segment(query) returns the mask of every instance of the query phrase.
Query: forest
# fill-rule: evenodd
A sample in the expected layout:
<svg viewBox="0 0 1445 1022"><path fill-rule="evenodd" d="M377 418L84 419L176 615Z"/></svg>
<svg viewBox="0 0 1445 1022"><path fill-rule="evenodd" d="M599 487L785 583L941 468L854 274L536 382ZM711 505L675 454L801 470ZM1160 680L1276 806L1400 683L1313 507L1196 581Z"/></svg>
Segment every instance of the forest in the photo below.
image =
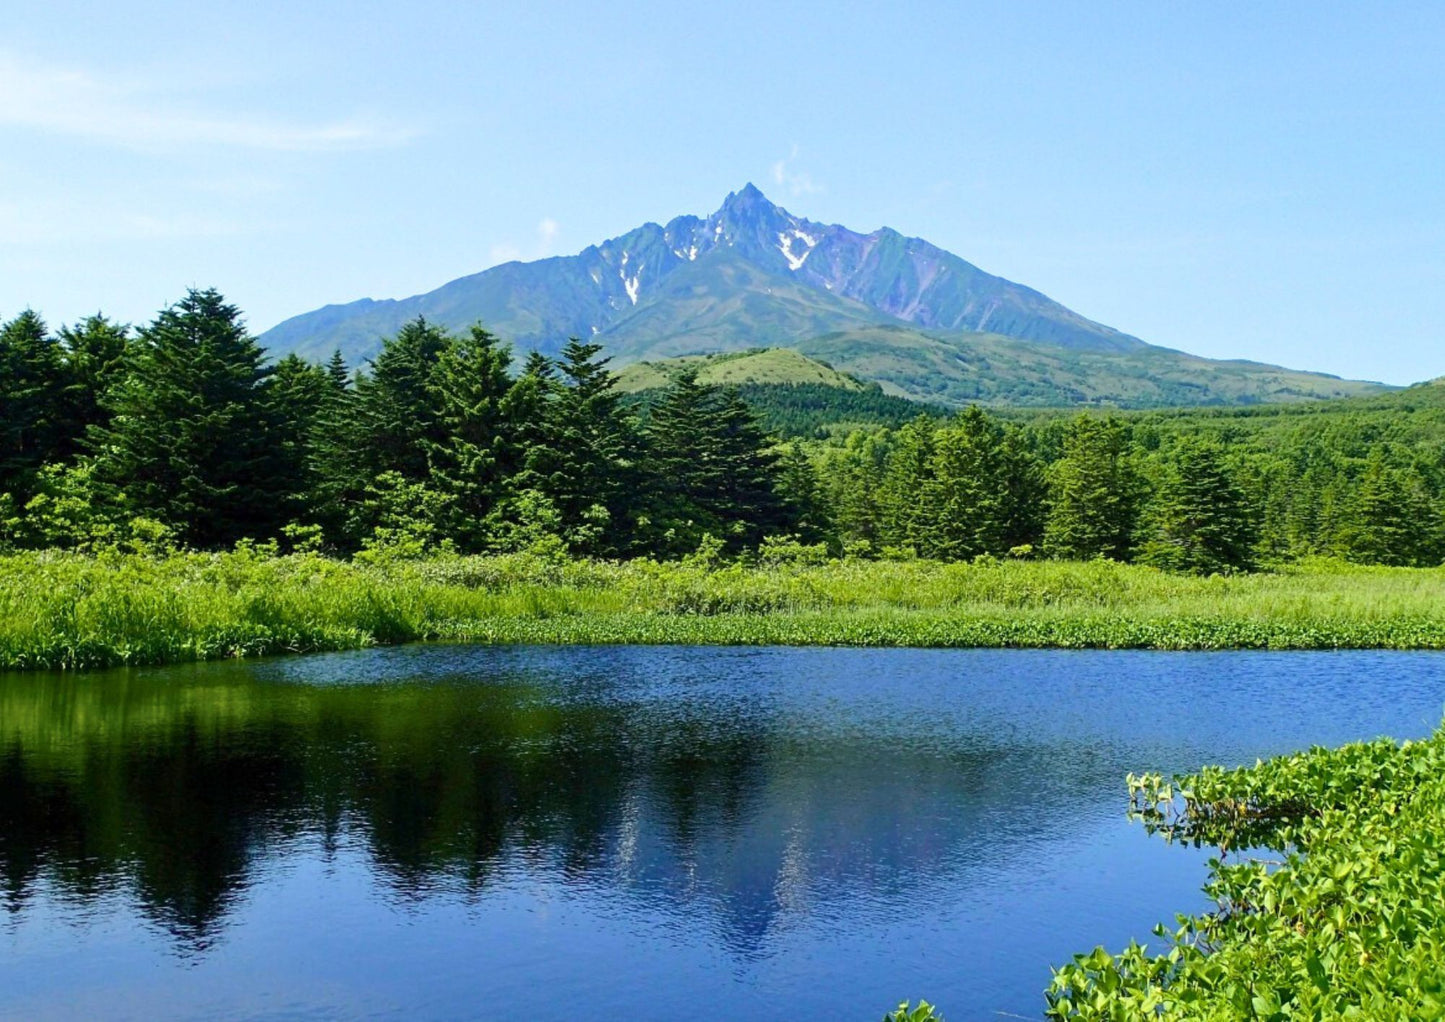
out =
<svg viewBox="0 0 1445 1022"><path fill-rule="evenodd" d="M863 424L831 431L817 429L819 395L806 395L803 436L772 433L739 389L705 386L686 373L644 403L620 395L601 348L574 340L553 357L532 353L516 365L510 346L479 325L457 336L418 318L397 332L370 365L313 364L291 355L272 362L246 330L240 311L215 290L195 290L135 331L100 316L52 332L38 313L25 311L0 327L0 543L4 550L166 548L221 551L247 541L341 556L423 557L435 553L502 553L546 546L586 559L676 558L711 549L733 557L785 539L830 557L969 561L982 557L1133 562L1193 574L1237 573L1323 555L1370 565L1433 566L1445 559L1445 411L1439 402L1374 399L1294 409L1231 412L1014 414L971 407L952 415L926 411L900 425ZM754 402L786 409L775 395Z"/></svg>

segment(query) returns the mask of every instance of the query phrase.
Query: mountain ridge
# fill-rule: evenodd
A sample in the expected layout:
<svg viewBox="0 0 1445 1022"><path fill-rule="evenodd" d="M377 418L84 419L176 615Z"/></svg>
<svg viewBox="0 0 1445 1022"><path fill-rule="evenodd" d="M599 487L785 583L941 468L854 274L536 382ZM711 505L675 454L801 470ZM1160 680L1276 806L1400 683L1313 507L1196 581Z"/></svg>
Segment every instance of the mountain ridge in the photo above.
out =
<svg viewBox="0 0 1445 1022"><path fill-rule="evenodd" d="M571 255L505 263L407 298L334 304L287 320L261 335L260 341L278 354L294 352L319 362L338 349L354 364L375 355L383 339L419 315L456 330L479 321L520 349L554 353L572 336L601 342L619 367L638 361L783 346L809 354L828 346L827 358L841 369L917 399L957 402L990 398L1093 403L1172 400L1182 392L1203 403L1339 396L1381 386L1258 364L1257 381L1243 362L1217 363L1149 344L1112 327L1090 320L1032 288L998 277L933 244L883 227L866 234L793 215L749 183L705 217L688 214L644 225ZM1183 378L1202 368L1228 365L1229 386L1189 390ZM864 366L882 342L893 345L892 369L873 376ZM1162 373L1166 384L1141 390L1135 383L1141 373ZM1053 387L1033 378L1057 368L1064 383ZM865 339L857 353L839 349L839 337Z"/></svg>

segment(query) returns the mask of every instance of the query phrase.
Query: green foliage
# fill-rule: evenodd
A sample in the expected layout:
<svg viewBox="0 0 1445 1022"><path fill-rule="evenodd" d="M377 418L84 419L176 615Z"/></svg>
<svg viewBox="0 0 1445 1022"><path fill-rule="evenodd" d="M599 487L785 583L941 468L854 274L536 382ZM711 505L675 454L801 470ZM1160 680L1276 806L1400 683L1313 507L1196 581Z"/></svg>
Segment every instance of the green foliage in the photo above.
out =
<svg viewBox="0 0 1445 1022"><path fill-rule="evenodd" d="M457 336L421 318L402 325L369 366L354 375L337 353L324 368L290 356L268 367L233 309L215 291L194 291L130 340L127 330L97 316L52 338L38 315L25 313L0 330L0 489L5 543L14 548L105 545L135 517L161 522L186 546L217 550L246 538L265 543L299 522L321 528L321 550L450 549L472 553L537 545L541 529L574 556L685 556L710 534L736 555L777 534L859 556L967 561L976 558L1136 559L1174 571L1209 574L1330 555L1368 564L1433 566L1445 559L1445 403L1441 386L1327 408L1123 415L1107 419L966 410L949 419L923 413L895 427L825 430L781 446L741 390L706 384L697 371L749 387L821 387L859 402L882 395L818 361L775 349L675 360L643 367L667 387L626 405L599 345L572 341L556 359L533 352L514 376L507 345L477 324Z"/></svg>
<svg viewBox="0 0 1445 1022"><path fill-rule="evenodd" d="M1099 948L1056 971L1048 994L1049 1016L1058 1019L1233 1019L1438 1018L1445 1014L1445 806L1445 732L1444 728L1423 742L1376 741L1283 756L1244 770L1209 769L1167 783L1157 775L1129 779L1132 816L1167 840L1221 847L1205 889L1217 908L1209 914L1181 918L1176 928L1157 930L1164 947L1157 952L1135 945L1114 956Z"/></svg>
<svg viewBox="0 0 1445 1022"><path fill-rule="evenodd" d="M164 662L434 639L504 643L685 643L885 646L1218 649L1445 648L1445 571L1357 567L1328 561L1278 574L1198 578L1108 562L982 560L975 563L827 560L819 549L787 540L768 542L756 564L729 558L720 539L708 536L682 561L585 561L563 557L544 503L535 505L535 529L524 518L515 553L470 557L449 555L433 524L442 503L426 486L391 477L390 517L360 558L349 563L306 552L274 557L257 544L220 554L180 553L161 522L131 521L114 541L87 555L52 551L0 555L0 668L81 667Z"/></svg>
<svg viewBox="0 0 1445 1022"><path fill-rule="evenodd" d="M33 477L40 466L61 456L69 438L64 397L67 383L61 348L40 316L29 309L0 327L0 493L10 493L23 502Z"/></svg>
<svg viewBox="0 0 1445 1022"><path fill-rule="evenodd" d="M793 527L804 512L817 512L816 494L806 480L808 468L794 460L786 483L781 477L779 461L769 438L736 391L699 384L694 373L684 372L652 411L645 432L653 501L648 511L649 525L658 535L662 552L681 553L695 548L705 534L720 538L731 551L756 546L765 533Z"/></svg>
<svg viewBox="0 0 1445 1022"><path fill-rule="evenodd" d="M372 562L399 559L415 559L440 550L450 550L451 544L446 538L446 525L454 504L453 496L431 489L423 482L412 482L399 472L383 472L374 480L358 509L359 518L371 527L357 555L358 559Z"/></svg>
<svg viewBox="0 0 1445 1022"><path fill-rule="evenodd" d="M1051 466L1048 483L1049 507L1042 544L1052 557L1083 560L1101 557L1124 561L1128 556L1141 498L1141 485L1130 461L1130 451L1125 427L1117 420L1081 416L1072 423L1063 441L1062 457Z"/></svg>
<svg viewBox="0 0 1445 1022"><path fill-rule="evenodd" d="M114 417L110 425L95 429L96 477L113 500L123 496L133 512L167 522L186 543L202 546L224 545L249 535L269 535L284 523L286 474L280 462L278 413L267 400L266 385L271 372L263 364L263 353L245 331L238 311L213 290L193 291L143 329L131 350L127 372L110 399Z"/></svg>
<svg viewBox="0 0 1445 1022"><path fill-rule="evenodd" d="M555 364L556 379L535 364L530 374L541 396L539 412L541 419L525 458L521 484L544 494L560 516L560 528L575 552L585 554L614 553L629 543L624 528L634 519L636 494L630 489L635 477L633 462L635 434L599 345L571 340Z"/></svg>
<svg viewBox="0 0 1445 1022"><path fill-rule="evenodd" d="M917 1006L911 1007L908 1001L901 1002L898 1007L884 1016L883 1022L944 1022L944 1018L937 1009L926 1001L920 1000Z"/></svg>
<svg viewBox="0 0 1445 1022"><path fill-rule="evenodd" d="M1254 516L1246 495L1225 466L1223 450L1218 445L1189 436L1179 441L1146 523L1141 561L1169 570L1205 574L1249 569L1253 561Z"/></svg>

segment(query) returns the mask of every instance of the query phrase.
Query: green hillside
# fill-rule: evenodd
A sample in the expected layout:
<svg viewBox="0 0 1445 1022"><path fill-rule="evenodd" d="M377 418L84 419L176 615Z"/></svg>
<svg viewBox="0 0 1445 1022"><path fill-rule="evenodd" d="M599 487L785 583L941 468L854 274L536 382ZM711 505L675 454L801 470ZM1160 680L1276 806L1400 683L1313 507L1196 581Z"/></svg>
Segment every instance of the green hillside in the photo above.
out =
<svg viewBox="0 0 1445 1022"><path fill-rule="evenodd" d="M1390 393L1383 385L1239 361L1215 361L1155 347L1129 352L1086 352L988 334L924 332L912 328L880 325L819 335L786 347L647 360L623 365L619 386L629 394L664 386L685 366L697 366L702 382L721 384L805 384L852 389L877 384L885 394L935 406L958 407L973 403L1015 407L1074 407L1086 405L1126 408L1150 408L1297 403Z"/></svg>
<svg viewBox="0 0 1445 1022"><path fill-rule="evenodd" d="M747 384L780 385L819 385L851 391L864 390L866 384L824 363L787 348L760 348L741 352L691 356L637 363L625 367L619 372L618 387L624 392L631 393L667 386L685 369L695 369L699 382L711 385L736 386Z"/></svg>
<svg viewBox="0 0 1445 1022"><path fill-rule="evenodd" d="M862 379L878 382L886 391L918 400L956 406L972 403L1023 406L1062 406L1095 405L1127 408L1176 407L1306 401L1388 392L1384 385L1242 361L1211 360L1164 348L1148 347L1126 352L1082 351L1036 341L1026 342L993 334L923 331L907 327L875 326L823 334L796 344L797 349Z"/></svg>

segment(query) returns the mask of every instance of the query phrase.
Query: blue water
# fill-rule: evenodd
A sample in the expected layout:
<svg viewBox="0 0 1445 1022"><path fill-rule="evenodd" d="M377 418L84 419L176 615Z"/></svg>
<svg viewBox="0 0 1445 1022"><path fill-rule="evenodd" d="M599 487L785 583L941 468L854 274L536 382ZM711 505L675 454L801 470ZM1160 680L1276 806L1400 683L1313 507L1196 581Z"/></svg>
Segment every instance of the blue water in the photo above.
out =
<svg viewBox="0 0 1445 1022"><path fill-rule="evenodd" d="M1386 734L1401 738L1428 734L1445 712L1445 656L1395 653L1181 653L667 648L511 648L416 646L305 658L81 675L0 675L0 1019L629 1019L876 1019L901 998L928 997L953 1021L1041 1016L1050 967L1100 943L1115 949L1180 911L1200 910L1207 853L1166 846L1124 819L1127 771L1178 771Z"/></svg>

